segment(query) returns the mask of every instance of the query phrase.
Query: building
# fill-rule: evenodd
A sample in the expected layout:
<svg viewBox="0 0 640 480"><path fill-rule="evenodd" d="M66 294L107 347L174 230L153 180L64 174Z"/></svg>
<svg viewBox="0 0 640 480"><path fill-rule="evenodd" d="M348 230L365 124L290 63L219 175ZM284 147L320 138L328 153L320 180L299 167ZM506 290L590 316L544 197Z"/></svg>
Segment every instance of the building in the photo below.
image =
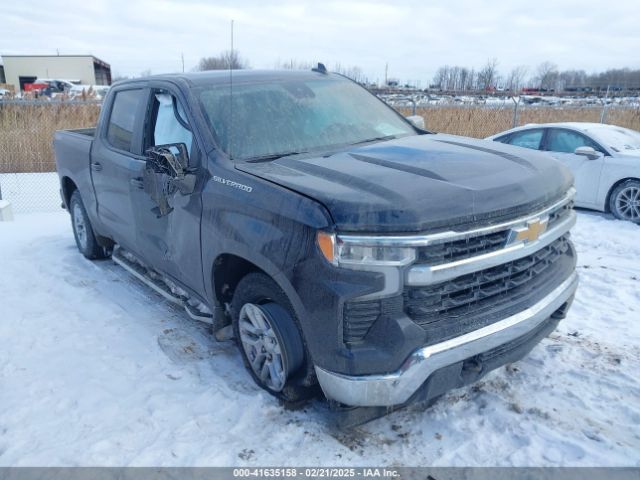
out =
<svg viewBox="0 0 640 480"><path fill-rule="evenodd" d="M53 79L68 80L85 85L111 85L111 70L109 64L91 55L2 55L4 67L4 75L6 84L14 85L16 91L23 90L26 83L33 83L37 78L44 79Z"/></svg>

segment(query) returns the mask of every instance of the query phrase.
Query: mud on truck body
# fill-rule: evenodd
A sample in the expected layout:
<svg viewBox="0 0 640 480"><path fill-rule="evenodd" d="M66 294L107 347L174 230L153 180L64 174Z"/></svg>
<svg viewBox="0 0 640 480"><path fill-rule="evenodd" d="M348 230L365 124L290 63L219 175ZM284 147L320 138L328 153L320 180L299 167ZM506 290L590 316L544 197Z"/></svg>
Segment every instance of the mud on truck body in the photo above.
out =
<svg viewBox="0 0 640 480"><path fill-rule="evenodd" d="M334 408L345 412L354 407L372 417L414 401L431 401L449 390L475 381L494 368L522 358L565 317L577 286L576 255L568 234L574 223L572 176L566 169L542 153L467 138L431 133L416 127L357 84L321 69L308 72L243 71L217 72L157 76L121 82L110 88L96 129L57 132L54 143L63 204L70 212L77 246L87 258L112 258L172 301L183 305L192 317L211 323L217 339L235 338L248 372L260 387L291 403L322 391Z"/></svg>

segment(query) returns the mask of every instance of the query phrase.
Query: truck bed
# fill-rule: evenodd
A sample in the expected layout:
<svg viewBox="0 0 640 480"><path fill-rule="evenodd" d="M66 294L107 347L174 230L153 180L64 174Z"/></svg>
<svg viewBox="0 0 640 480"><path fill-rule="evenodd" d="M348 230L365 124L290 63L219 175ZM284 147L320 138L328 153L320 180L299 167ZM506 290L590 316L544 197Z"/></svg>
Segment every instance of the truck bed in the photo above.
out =
<svg viewBox="0 0 640 480"><path fill-rule="evenodd" d="M90 176L91 172L89 167L92 144L96 130L95 128L84 128L86 129L65 130L57 131L54 136L54 150L57 170L62 182L65 178L72 179L84 194L83 199L87 208L92 208L95 203L93 196L93 189Z"/></svg>
<svg viewBox="0 0 640 480"><path fill-rule="evenodd" d="M65 132L67 133L88 136L92 138L95 136L96 128L97 127L92 127L94 128L73 129L62 130L61 132Z"/></svg>

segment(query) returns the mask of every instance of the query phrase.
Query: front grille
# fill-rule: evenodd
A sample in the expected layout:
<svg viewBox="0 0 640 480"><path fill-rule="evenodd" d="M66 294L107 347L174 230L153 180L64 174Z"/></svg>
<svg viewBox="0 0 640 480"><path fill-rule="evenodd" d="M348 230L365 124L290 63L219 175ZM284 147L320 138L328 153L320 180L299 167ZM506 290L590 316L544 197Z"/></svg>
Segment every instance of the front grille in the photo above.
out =
<svg viewBox="0 0 640 480"><path fill-rule="evenodd" d="M498 250L504 247L510 230L504 230L498 232L476 237L467 238L450 242L419 248L417 254L417 263L436 265L444 264L487 253Z"/></svg>
<svg viewBox="0 0 640 480"><path fill-rule="evenodd" d="M564 219L570 214L574 207L574 201L570 201L561 207L553 211L549 214L548 229L552 228L559 222Z"/></svg>
<svg viewBox="0 0 640 480"><path fill-rule="evenodd" d="M526 257L491 268L459 277L453 280L427 286L405 287L402 295L382 299L346 302L343 311L343 341L348 344L356 344L362 342L376 321L385 316L392 318L404 313L426 331L426 345L434 344L476 330L515 313L541 300L552 289L566 278L575 265L575 257L567 234L549 245Z"/></svg>
<svg viewBox="0 0 640 480"><path fill-rule="evenodd" d="M427 246L418 248L417 255L417 263L421 264L436 265L445 264L496 251L504 248L511 229L507 229L487 234ZM549 217L547 229L552 229L559 222L565 219L570 213L573 208L573 202L569 202L549 213Z"/></svg>
<svg viewBox="0 0 640 480"><path fill-rule="evenodd" d="M428 345L475 330L514 313L524 304L533 304L547 294L548 290L565 278L574 265L574 258L568 237L566 234L549 245L526 257L488 269L459 277L453 280L433 285L405 288L403 295L405 313L415 322L427 331Z"/></svg>

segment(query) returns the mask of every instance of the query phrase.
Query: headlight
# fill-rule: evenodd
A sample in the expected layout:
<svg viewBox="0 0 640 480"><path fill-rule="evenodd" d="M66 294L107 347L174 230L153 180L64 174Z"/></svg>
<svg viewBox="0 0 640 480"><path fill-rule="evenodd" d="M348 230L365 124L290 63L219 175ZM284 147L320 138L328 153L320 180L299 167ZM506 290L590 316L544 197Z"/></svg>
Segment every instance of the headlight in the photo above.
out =
<svg viewBox="0 0 640 480"><path fill-rule="evenodd" d="M358 265L399 266L407 265L415 260L415 249L405 247L387 246L383 246L372 244L368 244L345 240L334 234L322 232L318 232L317 237L317 243L324 257L331 263L335 265L353 266Z"/></svg>

